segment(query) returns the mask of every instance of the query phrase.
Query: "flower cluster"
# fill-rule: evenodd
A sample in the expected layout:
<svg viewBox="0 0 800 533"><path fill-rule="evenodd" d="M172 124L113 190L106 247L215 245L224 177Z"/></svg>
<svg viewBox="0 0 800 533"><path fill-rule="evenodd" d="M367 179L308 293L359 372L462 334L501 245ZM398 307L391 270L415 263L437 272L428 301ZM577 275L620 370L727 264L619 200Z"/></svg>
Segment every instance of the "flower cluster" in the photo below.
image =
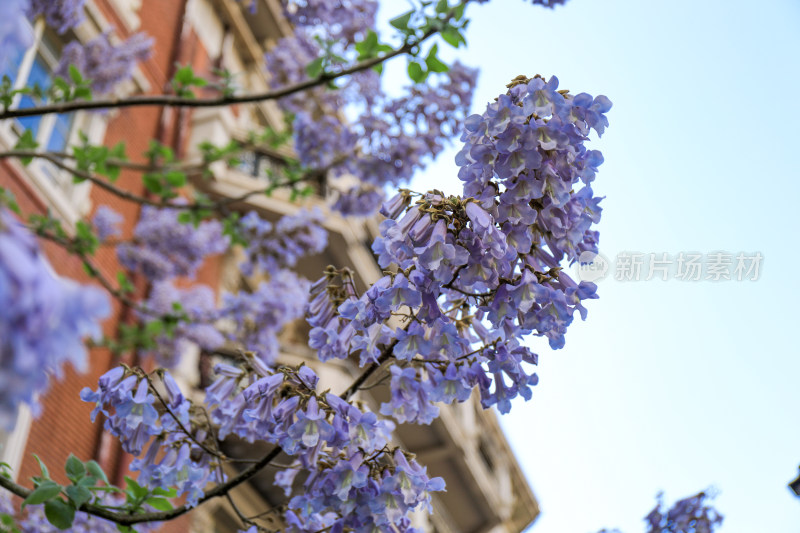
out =
<svg viewBox="0 0 800 533"><path fill-rule="evenodd" d="M586 149L585 143L592 128L601 136L608 122L605 116L612 103L604 96L593 97L583 92L574 96L558 88L558 78L545 79L520 77L511 82L509 91L490 104L482 115L473 115L467 119L462 140L466 143L455 161L460 167L459 177L464 183L464 195L476 198L493 216L506 234L538 249L549 251L538 254L532 265L555 267L565 257L571 262L576 261L582 251L596 252L598 234L588 228L600 218L599 199L594 197L590 185L603 158L599 151ZM580 181L584 186L577 194L573 189Z"/></svg>
<svg viewBox="0 0 800 533"><path fill-rule="evenodd" d="M120 237L122 233L119 226L122 222L123 218L121 214L106 205L100 205L96 210L92 220L92 224L99 240L102 242L114 237Z"/></svg>
<svg viewBox="0 0 800 533"><path fill-rule="evenodd" d="M122 367L116 367L102 376L97 391L86 388L81 391L81 399L97 404L91 415L93 421L99 412L105 416L105 430L118 437L124 450L136 457L131 465L131 470L140 471L138 483L150 487L176 487L179 495L186 494L188 504L194 505L202 495L205 487L212 480L222 481L220 473L215 479L215 460L200 444L209 438L208 428L194 426L191 414L192 406L169 373L161 372L165 394L154 392L149 378L129 371ZM141 454L147 445L147 452Z"/></svg>
<svg viewBox="0 0 800 533"><path fill-rule="evenodd" d="M296 27L323 27L327 38L352 42L368 28L373 27L378 9L378 3L374 0L291 0L285 4L285 12L289 21Z"/></svg>
<svg viewBox="0 0 800 533"><path fill-rule="evenodd" d="M223 308L219 313L231 322L231 326L227 334L228 339L255 353L267 364L273 365L279 354L278 334L286 324L303 316L304 306L308 296L309 282L287 270L281 270L274 273L269 281L261 282L254 292L241 291L234 294L230 293L223 295Z"/></svg>
<svg viewBox="0 0 800 533"><path fill-rule="evenodd" d="M29 18L34 19L38 17L44 17L46 24L62 34L79 25L84 20L83 8L86 0L29 0L30 2L27 12Z"/></svg>
<svg viewBox="0 0 800 533"><path fill-rule="evenodd" d="M644 518L648 526L647 533L710 533L723 522L723 516L708 504L709 495L703 492L695 495L679 500L668 510L663 509L663 503L660 496L657 506Z"/></svg>
<svg viewBox="0 0 800 533"><path fill-rule="evenodd" d="M576 310L585 318L584 300L596 297L594 283L576 283L559 267L562 259L576 260L579 252L597 243L597 234L589 228L599 220L600 209L588 186L575 193L572 187L577 180L591 181L602 156L583 147L591 127L601 133L606 124L607 98L557 92L557 81L538 78L513 82L509 92L488 106L486 113L469 117L464 139L467 144L459 157L466 198L446 197L437 191L428 192L411 205L414 196L404 189L382 207L385 220L373 248L381 267L392 271L359 297L344 272L330 271L313 286L307 314L311 326L310 343L322 360L358 355L360 366L391 360L391 399L380 410L402 422L430 423L438 414L435 402L465 401L473 387L480 390L483 406L497 405L501 412L509 411L511 399L519 395L528 399L538 378L525 367L537 364L537 356L521 341L531 333L547 338L551 348L560 348ZM393 316L404 321L402 326L389 325Z"/></svg>
<svg viewBox="0 0 800 533"><path fill-rule="evenodd" d="M152 52L153 39L142 33L136 33L117 45L111 42L109 30L84 44L78 41L73 41L65 46L58 66L55 73L68 79L69 66L74 66L79 70L83 77L91 81L91 87L95 93L104 94L112 92L115 86L129 79L132 75L136 63L148 59ZM41 3L51 5L48 0ZM52 2L52 4L59 4L64 2Z"/></svg>
<svg viewBox="0 0 800 533"><path fill-rule="evenodd" d="M316 208L311 210L302 210L293 215L286 215L275 224L263 219L253 210L240 220L240 233L248 244L245 249L246 260L239 266L245 275L251 275L258 269L267 272L274 272L279 269L294 266L302 256L321 252L327 244L327 233L322 226L324 218L320 209Z"/></svg>
<svg viewBox="0 0 800 533"><path fill-rule="evenodd" d="M179 289L170 281L156 281L152 286L144 304L149 313L157 313L162 316L175 315L182 317L174 326L169 326L167 331L158 334L154 340L155 346L153 350L144 350L143 355L153 355L159 365L171 368L176 367L182 355L193 347L209 350L214 350L223 344L225 339L213 324L214 319L218 316L213 290L209 286L197 284L187 289ZM153 317L139 312L139 317L145 321Z"/></svg>
<svg viewBox="0 0 800 533"><path fill-rule="evenodd" d="M470 107L477 71L456 61L447 72L431 75L428 83L409 86L402 95L393 99L383 92L378 74L370 69L339 81L336 90L317 89L312 99L306 94L289 96L281 102L296 116L293 126L296 149L301 162L307 167L329 169L331 178L346 177L347 186L338 191L333 208L345 215L372 215L383 198L381 188L387 184L396 185L408 179L441 151L447 141L459 131ZM264 58L275 85L297 83L307 78L306 66L324 55L329 61L342 63L356 60L353 45L374 26L377 3L372 0L316 0L288 3L287 16L296 26L296 34L282 39ZM343 114L331 111L347 109L348 120L343 120ZM326 16L335 22L323 23Z"/></svg>
<svg viewBox="0 0 800 533"><path fill-rule="evenodd" d="M370 95L377 103L367 109L352 126L360 141L359 146L362 155L348 160L340 171L357 176L361 182L377 185L398 184L408 180L416 170L424 168L426 159L432 159L442 151L449 140L460 132L472 102L472 94L477 78L477 71L457 61L450 66L448 71L432 78L426 84L407 86L406 94L396 98L389 98Z"/></svg>
<svg viewBox="0 0 800 533"><path fill-rule="evenodd" d="M141 216L134 230L134 242L120 244L117 248L117 254L121 264L131 270L141 272L149 279L154 281L183 276L193 277L196 270L207 256L222 253L228 248L229 238L222 233L222 225L216 220L205 221L196 226L178 221L178 209L160 209L145 205L141 211Z"/></svg>
<svg viewBox="0 0 800 533"><path fill-rule="evenodd" d="M431 77L431 83L409 86L405 95L392 99L382 93L378 84L367 91L348 91L342 88L343 95L356 94L360 100L353 96L352 106L361 109L357 118L348 123L342 122L338 117L327 115L320 119L312 119L310 110L296 109L297 115L294 124L297 151L302 164L314 168L330 168L330 177L344 177L349 184L356 177L358 183L339 192L333 208L345 215L364 215L373 214L382 197L380 189L387 184L396 185L409 179L442 151L447 141L459 132L471 104L471 97L478 72L456 61L447 72ZM359 83L371 83L374 73L360 77ZM321 120L326 127L320 127Z"/></svg>
<svg viewBox="0 0 800 533"><path fill-rule="evenodd" d="M285 517L290 531L314 531L327 528L367 531L395 527L404 530L409 528L409 512L429 504L430 492L444 490L444 482L439 478L429 478L425 469L400 450L387 447L393 424L333 394L316 392L318 377L308 366L295 369L281 367L275 373L254 365L249 370L222 364L217 366L218 380L208 388L206 399L213 420L220 425L220 439L232 433L248 441L263 440L280 446L284 452L295 458L290 469L276 476L276 485L283 487L288 497L296 490L295 479L304 479L301 492L290 499Z"/></svg>
<svg viewBox="0 0 800 533"><path fill-rule="evenodd" d="M82 342L85 337L100 338L100 321L110 314L110 305L107 295L98 288L80 285L73 281L56 277L51 267L41 252L33 235L3 208L0 212L0 428L11 429L14 425L19 404L27 403L37 410L36 396L46 389L49 373L60 378L63 365L68 362L79 371L85 371L87 364L86 348Z"/></svg>

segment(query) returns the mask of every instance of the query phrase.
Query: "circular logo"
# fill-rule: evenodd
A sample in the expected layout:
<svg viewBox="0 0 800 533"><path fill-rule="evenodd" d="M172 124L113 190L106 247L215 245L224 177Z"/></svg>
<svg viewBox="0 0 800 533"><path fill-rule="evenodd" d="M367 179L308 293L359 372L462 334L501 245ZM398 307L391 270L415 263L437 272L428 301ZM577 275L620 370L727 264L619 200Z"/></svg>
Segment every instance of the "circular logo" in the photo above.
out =
<svg viewBox="0 0 800 533"><path fill-rule="evenodd" d="M603 279L607 276L609 269L609 261L603 254L585 251L580 254L578 262L574 265L577 277L580 281L595 282Z"/></svg>

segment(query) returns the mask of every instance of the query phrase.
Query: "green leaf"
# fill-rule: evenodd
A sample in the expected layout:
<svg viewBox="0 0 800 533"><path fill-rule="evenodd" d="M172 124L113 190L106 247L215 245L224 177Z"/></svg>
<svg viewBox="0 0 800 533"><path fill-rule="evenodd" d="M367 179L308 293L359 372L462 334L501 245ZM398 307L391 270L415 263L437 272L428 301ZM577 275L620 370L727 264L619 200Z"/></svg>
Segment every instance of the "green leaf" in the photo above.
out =
<svg viewBox="0 0 800 533"><path fill-rule="evenodd" d="M149 336L156 336L162 333L164 329L164 324L162 321L154 320L155 321L148 322L145 326L145 333Z"/></svg>
<svg viewBox="0 0 800 533"><path fill-rule="evenodd" d="M324 58L320 57L309 63L306 67L306 72L310 78L316 78L320 76L323 72L323 66Z"/></svg>
<svg viewBox="0 0 800 533"><path fill-rule="evenodd" d="M132 503L136 502L140 502L147 497L148 493L148 489L139 485L136 481L126 475L125 479L126 483L126 492L128 499L128 501Z"/></svg>
<svg viewBox="0 0 800 533"><path fill-rule="evenodd" d="M52 81L52 86L62 92L65 96L69 94L70 87L66 80L60 77L55 77Z"/></svg>
<svg viewBox="0 0 800 533"><path fill-rule="evenodd" d="M93 476L102 480L106 483L109 483L106 475L98 463L93 460L89 460L85 465L88 472ZM126 277L121 273L118 274L122 274L122 279L129 283Z"/></svg>
<svg viewBox="0 0 800 533"><path fill-rule="evenodd" d="M81 220L76 223L76 235L78 239L76 243L76 249L80 248L80 251L84 253L93 254L96 250L99 244L99 239L95 234L92 226L86 221ZM82 467L82 463L78 460L78 464ZM78 243L80 247L77 246Z"/></svg>
<svg viewBox="0 0 800 533"><path fill-rule="evenodd" d="M165 489L165 488L158 487L152 490L152 494L168 498L173 498L177 497L177 490L174 488Z"/></svg>
<svg viewBox="0 0 800 533"><path fill-rule="evenodd" d="M60 499L55 500L51 500L45 503L45 515L50 523L57 528L63 530L70 528L74 520L75 514L75 508Z"/></svg>
<svg viewBox="0 0 800 533"><path fill-rule="evenodd" d="M109 154L111 157L122 160L127 160L126 151L126 146L124 141L120 141L110 149Z"/></svg>
<svg viewBox="0 0 800 533"><path fill-rule="evenodd" d="M177 219L179 223L186 224L193 223L195 220L193 213L189 211L183 211L178 214Z"/></svg>
<svg viewBox="0 0 800 533"><path fill-rule="evenodd" d="M427 68L429 72L439 72L437 73L446 72L449 70L449 66L439 60L436 56L438 52L438 44L434 44L431 48L425 60Z"/></svg>
<svg viewBox="0 0 800 533"><path fill-rule="evenodd" d="M410 79L416 83L420 83L424 81L427 76L427 72L423 70L422 66L416 62L409 62L408 67L408 74Z"/></svg>
<svg viewBox="0 0 800 533"><path fill-rule="evenodd" d="M33 454L33 456L37 462L40 468L42 475L43 478L48 479L50 478L48 469L41 459L35 454Z"/></svg>
<svg viewBox="0 0 800 533"><path fill-rule="evenodd" d="M184 86L191 85L195 77L192 67L189 65L180 68L175 72L174 81L179 84Z"/></svg>
<svg viewBox="0 0 800 533"><path fill-rule="evenodd" d="M31 150L35 149L40 145L36 141L34 137L33 133L30 129L26 129L20 137L14 147L15 150ZM32 158L29 157L25 158L20 158L24 165L28 165L32 160Z"/></svg>
<svg viewBox="0 0 800 533"><path fill-rule="evenodd" d="M460 2L454 9L454 18L456 21L460 21L463 17L466 6L466 2Z"/></svg>
<svg viewBox="0 0 800 533"><path fill-rule="evenodd" d="M165 174L165 179L167 183L173 187L183 187L186 183L186 176L183 172L177 171L170 171Z"/></svg>
<svg viewBox="0 0 800 533"><path fill-rule="evenodd" d="M10 191L0 186L0 205L4 205L16 213L21 214L20 209L13 193Z"/></svg>
<svg viewBox="0 0 800 533"><path fill-rule="evenodd" d="M56 483L48 480L39 485L36 489L34 489L22 503L22 507L29 505L35 505L43 503L57 497L60 493L62 487Z"/></svg>
<svg viewBox="0 0 800 533"><path fill-rule="evenodd" d="M68 477L74 483L78 481L86 475L86 468L83 463L74 454L70 454L66 462L65 470ZM88 226L84 223L86 222L80 221L78 228L79 237L81 233L82 226ZM84 227L83 230L86 231L87 229ZM88 230L91 234L91 229Z"/></svg>
<svg viewBox="0 0 800 533"><path fill-rule="evenodd" d="M170 501L165 498L159 497L150 497L144 501L144 504L148 505L159 511L168 511L174 508Z"/></svg>
<svg viewBox="0 0 800 533"><path fill-rule="evenodd" d="M378 36L373 30L369 30L367 36L361 41L355 44L355 48L359 55L357 59L361 60L368 59L376 55L378 44Z"/></svg>
<svg viewBox="0 0 800 533"><path fill-rule="evenodd" d="M84 80L82 75L79 69L75 65L71 64L69 67L69 75L71 79L74 84L79 86L84 84Z"/></svg>
<svg viewBox="0 0 800 533"><path fill-rule="evenodd" d="M91 491L87 488L83 486L77 485L74 485L65 487L65 492L69 498L75 505L76 508L78 508L82 505L87 502L91 499L92 495Z"/></svg>
<svg viewBox="0 0 800 533"><path fill-rule="evenodd" d="M447 26L440 34L443 40L455 48L459 48L461 44L466 44L466 40L458 29L451 26Z"/></svg>
<svg viewBox="0 0 800 533"><path fill-rule="evenodd" d="M435 9L437 13L442 14L446 13L449 9L449 7L448 0L439 0L437 4Z"/></svg>
<svg viewBox="0 0 800 533"><path fill-rule="evenodd" d="M123 272L117 272L117 279L120 291L127 293L133 293L135 289L131 282ZM87 468L92 475L99 478L108 483L108 481L103 471L95 461L91 461L87 464ZM97 468L97 472L92 470L92 463Z"/></svg>
<svg viewBox="0 0 800 533"><path fill-rule="evenodd" d="M407 32L411 17L415 12L412 10L389 21L390 25L403 32Z"/></svg>
<svg viewBox="0 0 800 533"><path fill-rule="evenodd" d="M162 181L159 176L151 174L146 174L142 176L143 182L146 188L151 192L155 194L161 194L164 190Z"/></svg>
<svg viewBox="0 0 800 533"><path fill-rule="evenodd" d="M91 100L92 98L92 93L90 87L79 87L74 90L72 95L74 99L78 99Z"/></svg>
<svg viewBox="0 0 800 533"><path fill-rule="evenodd" d="M77 485L82 487L93 488L95 487L99 479L91 475L89 475L80 479Z"/></svg>

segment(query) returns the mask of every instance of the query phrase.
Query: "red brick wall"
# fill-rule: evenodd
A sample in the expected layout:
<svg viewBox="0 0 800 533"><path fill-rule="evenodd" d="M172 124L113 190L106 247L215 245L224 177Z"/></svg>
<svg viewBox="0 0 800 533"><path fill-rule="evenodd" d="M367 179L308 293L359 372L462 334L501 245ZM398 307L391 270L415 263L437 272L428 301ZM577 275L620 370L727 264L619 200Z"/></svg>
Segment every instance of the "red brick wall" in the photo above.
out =
<svg viewBox="0 0 800 533"><path fill-rule="evenodd" d="M80 401L79 392L84 387L96 388L98 377L116 363L107 350L95 349L90 352L90 371L81 375L67 368L64 380L54 383L41 401L44 412L33 422L18 479L28 485L30 476L38 474L38 467L31 455L35 453L46 463L55 479L64 482L63 466L69 453L75 453L81 460L101 459L111 478L120 482L127 471L130 458L123 457L116 438L101 444L102 416L92 425L89 416L93 406ZM168 85L175 60L184 63L191 61L199 72L207 72L210 61L194 33L182 31L184 0L143 0L140 12L141 30L153 37L156 43L152 57L139 67L150 85L150 93L162 93ZM117 110L113 112L106 134L106 145L124 141L129 159L141 161L151 139L157 139L182 151L190 114L150 107ZM5 162L0 161L0 185L12 191L24 213L45 212L46 206L21 175ZM139 210L138 204L121 201L110 193L94 187L91 192L92 206L107 204L124 215L123 237L130 236ZM53 244L44 244L45 251L57 273L89 283L80 262ZM113 250L101 248L93 259L105 277L114 280L118 267ZM104 325L104 333L114 336L120 322L132 320L131 313L115 301L113 315ZM139 173L123 172L117 182L119 187L144 195ZM107 0L97 0L99 9L115 26L121 36L126 36L125 27ZM219 266L212 264L202 268L198 278L216 288ZM163 531L187 531L189 516L164 526ZM136 285L142 292L148 289L143 279L134 279Z"/></svg>

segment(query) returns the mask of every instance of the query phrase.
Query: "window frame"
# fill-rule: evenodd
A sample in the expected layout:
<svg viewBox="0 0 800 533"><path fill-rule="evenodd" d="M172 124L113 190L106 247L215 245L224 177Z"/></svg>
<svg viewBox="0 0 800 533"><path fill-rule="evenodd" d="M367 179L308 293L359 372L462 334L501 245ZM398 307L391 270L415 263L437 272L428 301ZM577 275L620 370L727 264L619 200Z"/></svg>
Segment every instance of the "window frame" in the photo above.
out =
<svg viewBox="0 0 800 533"><path fill-rule="evenodd" d="M71 176L44 159L35 159L26 166L14 165L17 171L33 185L44 196L43 200L54 209L57 215L70 225L74 225L90 207L88 200L91 187L89 183L74 183ZM23 88L29 81L37 59L44 63L50 77L57 64L57 53L52 44L46 41L53 36L45 35L44 21L39 20L31 26L34 38L32 43L24 53L17 69L13 85L14 89ZM64 149L78 141L78 131L97 131L101 121L83 112L75 112L71 118L69 128L64 141ZM0 148L11 151L26 128L19 120L12 120L0 127ZM41 148L47 149L53 135L59 115L52 114L39 117L35 138ZM17 94L12 102L11 109L18 108L24 96ZM90 139L102 140L105 130L104 124L99 136L91 134Z"/></svg>
<svg viewBox="0 0 800 533"><path fill-rule="evenodd" d="M67 228L72 228L82 216L90 212L92 205L90 200L91 182L74 183L69 173L60 170L47 161L38 159L25 166L16 160L7 160L17 175L32 187L57 218L61 219ZM116 113L112 111L104 113L79 111L74 114L66 140L66 148L79 142L79 132L83 132L92 144L102 144L105 138L107 126ZM104 29L110 27L110 23L93 0L89 0L84 6L86 19L70 32L73 37L84 43L101 34ZM14 88L21 87L29 79L31 70L45 34L44 22L40 20L32 25L35 41L24 53L18 68ZM115 97L123 98L135 92L147 92L150 88L150 83L138 66L134 70L132 79L119 85L114 92ZM0 125L0 150L6 151L13 150L23 130L15 120ZM126 16L140 9L140 0L117 0L113 5L117 13L125 20ZM46 135L49 142L56 121L56 115L42 117L37 134L37 141ZM18 94L11 106L17 107L21 98ZM61 39L58 35L53 34L50 38ZM55 50L50 54L55 61Z"/></svg>

